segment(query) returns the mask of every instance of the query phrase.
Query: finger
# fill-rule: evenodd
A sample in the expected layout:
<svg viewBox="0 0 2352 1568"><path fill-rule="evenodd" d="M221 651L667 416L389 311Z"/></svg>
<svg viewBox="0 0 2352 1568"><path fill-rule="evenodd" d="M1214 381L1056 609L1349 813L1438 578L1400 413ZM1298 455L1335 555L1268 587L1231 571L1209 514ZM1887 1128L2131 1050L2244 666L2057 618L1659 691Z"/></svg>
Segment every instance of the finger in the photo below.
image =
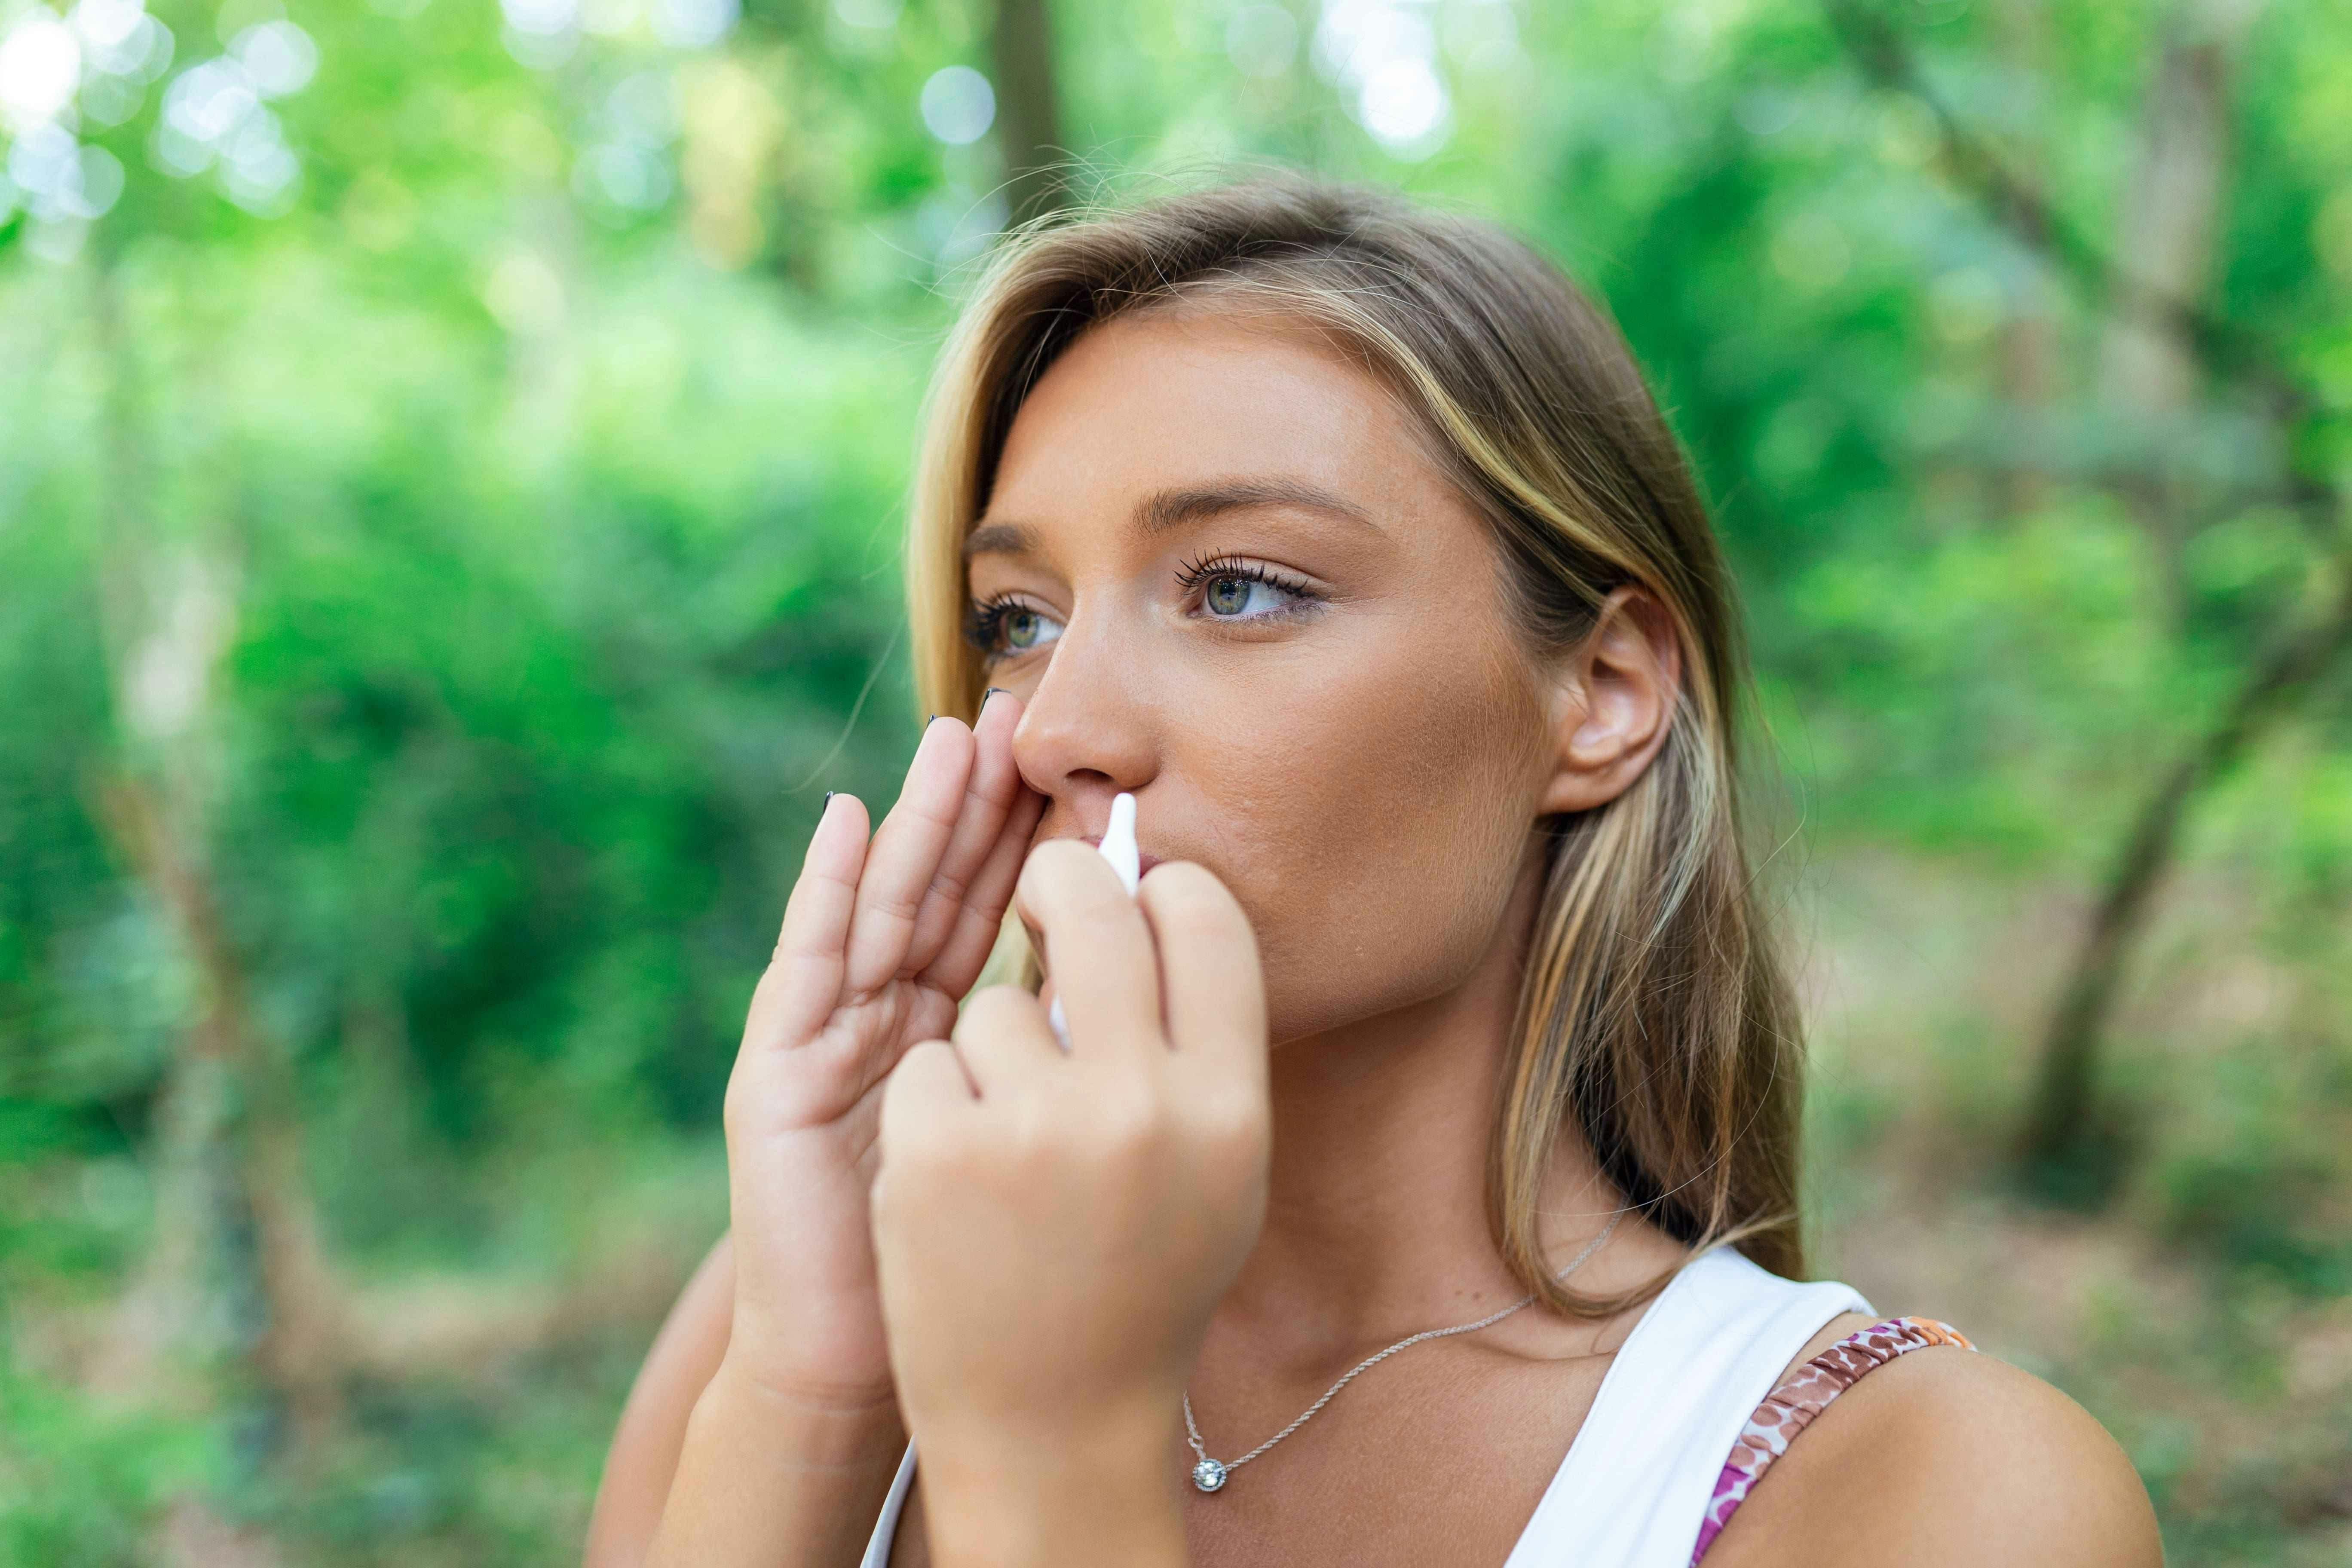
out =
<svg viewBox="0 0 2352 1568"><path fill-rule="evenodd" d="M1069 1025L1074 1056L1133 1049L1141 1045L1161 1050L1158 968L1148 927L1141 913L1107 861L1081 841L1064 839L1041 845L1029 858L1018 882L1017 900L1024 920L1038 931Z"/></svg>
<svg viewBox="0 0 2352 1568"><path fill-rule="evenodd" d="M910 1047L885 1084L877 1135L880 1155L877 1186L887 1184L891 1162L932 1144L952 1122L958 1113L971 1110L976 1102L973 1088L951 1045L944 1039L929 1039Z"/></svg>
<svg viewBox="0 0 2352 1568"><path fill-rule="evenodd" d="M745 1029L744 1046L799 1046L815 1034L836 1006L842 993L845 947L867 844L866 810L855 796L836 793L828 798L806 851L803 869L788 900L773 956L755 992Z"/></svg>
<svg viewBox="0 0 2352 1568"><path fill-rule="evenodd" d="M996 844L968 890L954 929L927 973L933 984L951 995L961 995L979 977L1000 935L1005 912L1046 803L1045 797L1024 787L1002 826Z"/></svg>
<svg viewBox="0 0 2352 1568"><path fill-rule="evenodd" d="M1022 710L1019 700L1007 690L992 689L984 699L973 729L974 757L957 821L916 917L905 967L918 972L929 966L952 935L973 879L988 861L1023 785L1012 752L1012 737Z"/></svg>
<svg viewBox="0 0 2352 1568"><path fill-rule="evenodd" d="M1137 900L1150 927L1158 955L1169 1042L1179 1055L1195 1058L1210 1072L1244 1081L1263 1080L1266 1072L1266 1023L1262 965L1250 923L1236 900L1213 874L1195 864L1177 862L1157 866L1141 882Z"/></svg>
<svg viewBox="0 0 2352 1568"><path fill-rule="evenodd" d="M886 1084L882 1120L883 1134L887 1138L895 1105L899 1119L969 1105L977 1098L977 1089L963 1067L952 1043L937 1037L910 1046Z"/></svg>
<svg viewBox="0 0 2352 1568"><path fill-rule="evenodd" d="M1040 1071L1066 1060L1047 1025L1045 1012L1035 997L1016 986L992 986L971 996L965 1004L953 1033L953 1041L963 1066L983 1100L1004 1097Z"/></svg>
<svg viewBox="0 0 2352 1568"><path fill-rule="evenodd" d="M867 851L846 948L845 988L852 995L870 992L902 972L917 916L960 816L972 763L973 744L971 733L957 719L940 715L929 724L910 763L902 791Z"/></svg>

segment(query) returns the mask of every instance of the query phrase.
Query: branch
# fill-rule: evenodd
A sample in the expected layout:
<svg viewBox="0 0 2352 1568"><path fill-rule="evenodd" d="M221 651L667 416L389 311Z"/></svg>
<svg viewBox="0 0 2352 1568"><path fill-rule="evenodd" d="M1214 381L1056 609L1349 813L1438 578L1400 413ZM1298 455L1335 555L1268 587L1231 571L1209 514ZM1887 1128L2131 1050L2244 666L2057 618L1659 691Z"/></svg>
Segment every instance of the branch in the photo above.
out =
<svg viewBox="0 0 2352 1568"><path fill-rule="evenodd" d="M2313 416L2322 405L2291 366L2290 357L2264 334L2152 285L2068 220L2031 181L2017 174L1990 140L1977 132L1928 82L1915 54L1894 26L1864 0L1822 0L1832 29L1865 79L1884 89L1907 93L1922 102L1935 119L1948 167L1990 219L2087 294L2114 296L2128 308L2160 321L2186 342L2213 377L2251 383L2280 426L2294 426ZM2332 512L2336 498L2329 483L2289 469L2284 500L2302 510Z"/></svg>
<svg viewBox="0 0 2352 1568"><path fill-rule="evenodd" d="M2143 805L2093 918L2043 1045L2042 1075L2022 1152L2030 1162L2047 1165L2063 1162L2088 1124L2095 1047L2117 986L2129 939L2173 855L2186 805L2202 785L2235 760L2299 690L2317 679L2352 646L2352 558L2338 561L2339 589L2330 611L2282 637L2254 670L2211 728L2179 759L2156 793Z"/></svg>

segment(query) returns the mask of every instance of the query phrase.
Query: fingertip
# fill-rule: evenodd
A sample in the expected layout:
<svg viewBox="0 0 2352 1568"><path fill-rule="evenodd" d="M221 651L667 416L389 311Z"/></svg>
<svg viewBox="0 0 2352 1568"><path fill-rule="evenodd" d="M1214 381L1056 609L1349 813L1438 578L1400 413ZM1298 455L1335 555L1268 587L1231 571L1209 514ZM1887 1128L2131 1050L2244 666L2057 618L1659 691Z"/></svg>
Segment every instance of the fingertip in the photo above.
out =
<svg viewBox="0 0 2352 1568"><path fill-rule="evenodd" d="M1097 877L1108 883L1122 902L1129 902L1114 871L1094 848L1081 840L1055 838L1034 846L1027 854L1015 882L1013 907L1034 932L1045 923L1042 918L1048 904L1066 905L1074 894L1082 899L1088 893L1090 881Z"/></svg>
<svg viewBox="0 0 2352 1568"><path fill-rule="evenodd" d="M1151 927L1160 963L1171 1040L1181 1051L1189 1048L1213 1062L1230 1060L1237 1052L1251 1061L1263 1058L1266 1024L1262 961L1246 911L1223 881L1204 867L1186 862L1163 862L1142 879L1138 900Z"/></svg>
<svg viewBox="0 0 2352 1568"><path fill-rule="evenodd" d="M828 837L839 837L854 830L861 840L866 837L866 803L847 790L825 790L825 804L816 809L816 828L809 837L809 848L816 848L816 842Z"/></svg>
<svg viewBox="0 0 2352 1568"><path fill-rule="evenodd" d="M1255 934L1247 915L1229 888L1213 872L1196 862L1167 861L1154 866L1139 881L1137 897L1149 911L1174 914L1196 911L1208 918L1228 918L1248 934L1254 945Z"/></svg>
<svg viewBox="0 0 2352 1568"><path fill-rule="evenodd" d="M853 843L862 846L867 834L866 808L860 798L847 792L827 791L804 858L804 864L817 859L821 850L836 845Z"/></svg>
<svg viewBox="0 0 2352 1568"><path fill-rule="evenodd" d="M976 732L984 727L992 731L1016 726L1023 709L1021 700L1008 689L992 686L983 692L973 727Z"/></svg>
<svg viewBox="0 0 2352 1568"><path fill-rule="evenodd" d="M1056 994L1064 1005L1073 1040L1136 1041L1158 1038L1160 1016L1159 969L1153 956L1150 923L1107 860L1083 840L1058 837L1035 847L1023 869L1013 911L1030 933L1031 943L1057 982Z"/></svg>
<svg viewBox="0 0 2352 1568"><path fill-rule="evenodd" d="M1023 868L1018 884L1024 893L1067 877L1087 875L1086 868L1092 866L1115 880L1115 874L1092 847L1076 838L1054 838L1033 847Z"/></svg>
<svg viewBox="0 0 2352 1568"><path fill-rule="evenodd" d="M969 748L974 730L955 715L941 713L929 715L922 731L915 754L918 761L927 756L935 756Z"/></svg>
<svg viewBox="0 0 2352 1568"><path fill-rule="evenodd" d="M1221 879L1199 863L1183 860L1164 860L1155 864L1139 881L1139 897L1143 889L1157 887L1164 894L1192 895L1211 890L1229 896Z"/></svg>
<svg viewBox="0 0 2352 1568"><path fill-rule="evenodd" d="M971 731L953 715L936 715L928 722L909 760L899 799L901 808L913 801L916 810L939 817L944 823L952 823L971 777L978 752Z"/></svg>

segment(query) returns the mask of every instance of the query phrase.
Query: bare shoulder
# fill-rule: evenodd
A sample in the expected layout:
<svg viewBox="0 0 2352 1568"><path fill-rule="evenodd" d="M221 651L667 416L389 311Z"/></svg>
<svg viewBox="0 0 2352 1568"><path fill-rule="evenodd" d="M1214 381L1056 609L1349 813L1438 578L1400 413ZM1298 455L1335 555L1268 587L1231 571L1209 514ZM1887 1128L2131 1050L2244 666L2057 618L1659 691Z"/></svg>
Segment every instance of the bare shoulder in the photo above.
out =
<svg viewBox="0 0 2352 1568"><path fill-rule="evenodd" d="M2054 1387L1989 1354L1950 1346L1914 1351L1868 1373L1831 1404L1766 1472L1706 1555L1706 1568L1832 1568L1898 1563L1927 1568L1996 1563L2032 1568L2160 1568L2163 1550L2147 1495L2120 1447L2087 1412ZM1851 1331L1843 1322L1831 1325L1800 1360Z"/></svg>
<svg viewBox="0 0 2352 1568"><path fill-rule="evenodd" d="M584 1568L631 1568L642 1562L656 1531L684 1443L687 1424L696 1404L723 1358L730 1334L734 1275L730 1237L722 1236L687 1283L651 1346L619 1418L596 1497L583 1557Z"/></svg>

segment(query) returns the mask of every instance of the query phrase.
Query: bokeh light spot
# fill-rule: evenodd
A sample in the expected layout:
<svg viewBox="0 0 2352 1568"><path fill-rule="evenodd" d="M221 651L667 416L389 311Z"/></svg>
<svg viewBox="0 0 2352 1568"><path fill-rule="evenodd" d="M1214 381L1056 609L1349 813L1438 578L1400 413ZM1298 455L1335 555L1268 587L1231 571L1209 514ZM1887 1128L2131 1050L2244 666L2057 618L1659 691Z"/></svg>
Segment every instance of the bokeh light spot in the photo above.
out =
<svg viewBox="0 0 2352 1568"><path fill-rule="evenodd" d="M81 47L72 30L54 12L37 6L20 16L0 42L0 118L19 135L58 116L72 100L81 77Z"/></svg>
<svg viewBox="0 0 2352 1568"><path fill-rule="evenodd" d="M986 133L994 120L995 100L992 87L982 74L971 67L959 65L940 68L926 81L920 92L919 110L926 127L938 140L951 145L969 144Z"/></svg>

